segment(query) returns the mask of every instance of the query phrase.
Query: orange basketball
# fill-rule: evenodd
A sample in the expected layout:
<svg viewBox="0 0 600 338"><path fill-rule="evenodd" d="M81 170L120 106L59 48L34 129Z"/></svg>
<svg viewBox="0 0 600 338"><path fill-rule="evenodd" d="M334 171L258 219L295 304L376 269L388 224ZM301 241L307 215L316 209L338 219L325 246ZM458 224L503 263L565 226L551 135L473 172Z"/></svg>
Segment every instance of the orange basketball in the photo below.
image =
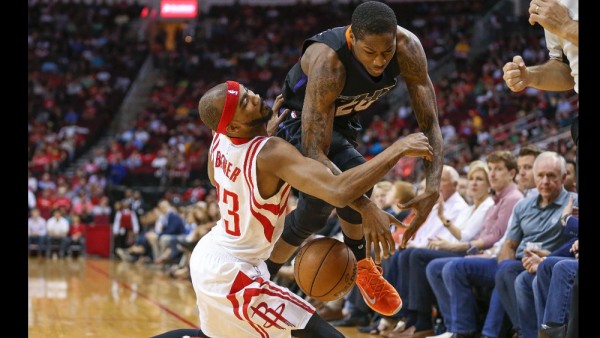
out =
<svg viewBox="0 0 600 338"><path fill-rule="evenodd" d="M350 291L354 284L356 278L357 268L357 262L355 257L349 247L342 242L333 238L327 237L322 237L310 241L301 247L295 259L294 266L294 273L296 282L302 291L307 295L315 299L323 301L333 301L341 298Z"/></svg>

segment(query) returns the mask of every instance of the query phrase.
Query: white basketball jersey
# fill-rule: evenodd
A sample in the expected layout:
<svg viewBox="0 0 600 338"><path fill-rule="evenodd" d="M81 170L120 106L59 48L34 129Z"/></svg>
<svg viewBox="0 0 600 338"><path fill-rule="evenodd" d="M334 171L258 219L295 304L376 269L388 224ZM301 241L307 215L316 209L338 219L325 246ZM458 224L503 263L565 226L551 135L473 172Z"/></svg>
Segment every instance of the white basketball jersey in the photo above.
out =
<svg viewBox="0 0 600 338"><path fill-rule="evenodd" d="M214 181L217 191L217 195L221 218L212 230L215 241L231 255L254 264L267 259L271 252L274 244L281 235L283 228L287 202L292 187L286 182L277 193L268 199L264 199L259 193L256 166L257 155L270 138L263 136L256 137L242 144L234 144L227 136L216 133L212 141L210 151L210 161L214 168Z"/></svg>

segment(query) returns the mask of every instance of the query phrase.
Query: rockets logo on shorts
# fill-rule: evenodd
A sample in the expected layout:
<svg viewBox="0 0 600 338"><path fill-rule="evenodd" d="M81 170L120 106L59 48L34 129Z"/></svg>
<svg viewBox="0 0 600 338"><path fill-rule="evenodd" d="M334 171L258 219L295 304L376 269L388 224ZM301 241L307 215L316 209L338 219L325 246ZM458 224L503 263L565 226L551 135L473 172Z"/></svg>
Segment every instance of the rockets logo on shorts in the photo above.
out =
<svg viewBox="0 0 600 338"><path fill-rule="evenodd" d="M260 302L257 306L252 306L251 309L255 312L250 316L253 317L256 315L264 320L264 324L261 325L267 329L273 326L280 329L285 329L285 327L278 324L280 321L287 326L294 326L292 323L282 316L282 314L285 309L285 304L281 303L276 309L270 308L268 304L264 302Z"/></svg>

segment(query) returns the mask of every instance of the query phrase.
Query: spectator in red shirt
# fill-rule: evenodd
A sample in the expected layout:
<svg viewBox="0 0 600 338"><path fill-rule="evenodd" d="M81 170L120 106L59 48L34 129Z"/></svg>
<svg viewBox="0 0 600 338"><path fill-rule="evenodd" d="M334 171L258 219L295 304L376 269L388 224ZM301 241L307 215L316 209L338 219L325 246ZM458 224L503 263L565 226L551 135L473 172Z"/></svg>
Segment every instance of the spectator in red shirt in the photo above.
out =
<svg viewBox="0 0 600 338"><path fill-rule="evenodd" d="M182 196L183 201L187 203L188 204L193 204L200 201L203 201L205 196L206 196L206 190L202 185L201 181L199 179L195 179L192 184L192 187L188 188L184 193Z"/></svg>
<svg viewBox="0 0 600 338"><path fill-rule="evenodd" d="M71 208L72 205L71 200L66 194L67 193L67 189L63 186L62 186L57 189L57 193L52 202L52 207L53 209L57 209L61 208L65 210L63 211L69 212Z"/></svg>
<svg viewBox="0 0 600 338"><path fill-rule="evenodd" d="M41 195L37 198L36 205L37 209L39 209L41 217L45 219L49 219L52 215L53 194L51 189L43 189Z"/></svg>

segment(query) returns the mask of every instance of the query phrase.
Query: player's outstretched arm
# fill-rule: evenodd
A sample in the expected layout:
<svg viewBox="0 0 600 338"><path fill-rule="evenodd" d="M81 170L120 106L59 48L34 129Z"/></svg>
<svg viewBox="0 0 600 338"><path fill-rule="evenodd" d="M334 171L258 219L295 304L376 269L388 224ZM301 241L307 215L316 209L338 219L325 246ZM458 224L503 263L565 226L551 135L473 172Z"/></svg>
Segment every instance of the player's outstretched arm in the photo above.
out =
<svg viewBox="0 0 600 338"><path fill-rule="evenodd" d="M304 156L293 146L281 139L277 138L270 139L258 155L258 164L259 180L264 179L263 175L270 175L287 182L295 188L308 194L319 198L337 207L343 207L366 192L385 175L402 156L415 156L431 160L433 153L425 135L421 133L414 133L396 142L366 163L350 169L336 176L324 165L314 160Z"/></svg>
<svg viewBox="0 0 600 338"><path fill-rule="evenodd" d="M566 91L574 88L575 83L571 74L571 70L569 65L559 60L551 59L543 64L527 67L521 55L515 55L512 61L506 63L503 67L503 78L508 88L514 92L519 92L528 87L531 87L546 91Z"/></svg>
<svg viewBox="0 0 600 338"><path fill-rule="evenodd" d="M399 26L397 44L397 58L400 66L401 72L405 79L412 106L420 129L427 137L435 155L431 161L425 161L426 188L424 193L417 196L400 207L405 208L411 208L418 211L404 234L402 246L412 237L424 222L439 198L439 187L443 165L443 145L441 132L438 119L437 103L434 88L427 70L427 59L422 45L416 36L409 31Z"/></svg>

